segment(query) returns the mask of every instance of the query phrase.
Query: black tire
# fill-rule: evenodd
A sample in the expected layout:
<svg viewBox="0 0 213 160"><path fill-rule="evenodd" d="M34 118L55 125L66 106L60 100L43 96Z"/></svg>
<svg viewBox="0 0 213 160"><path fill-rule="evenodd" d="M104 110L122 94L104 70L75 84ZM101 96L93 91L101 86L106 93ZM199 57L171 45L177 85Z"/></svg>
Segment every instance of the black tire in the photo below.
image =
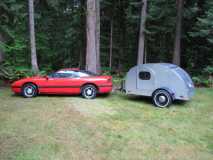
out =
<svg viewBox="0 0 213 160"><path fill-rule="evenodd" d="M83 86L83 87L81 91L83 97L87 99L94 99L96 96L97 92L97 88L93 85L87 85Z"/></svg>
<svg viewBox="0 0 213 160"><path fill-rule="evenodd" d="M165 108L170 106L172 102L172 98L169 92L165 90L156 90L158 91L154 92L153 96L152 99L153 97L153 102L155 106L161 108Z"/></svg>
<svg viewBox="0 0 213 160"><path fill-rule="evenodd" d="M27 83L29 84L25 84L22 88L22 92L21 92L23 97L27 98L31 98L37 96L38 92L37 86L31 83Z"/></svg>

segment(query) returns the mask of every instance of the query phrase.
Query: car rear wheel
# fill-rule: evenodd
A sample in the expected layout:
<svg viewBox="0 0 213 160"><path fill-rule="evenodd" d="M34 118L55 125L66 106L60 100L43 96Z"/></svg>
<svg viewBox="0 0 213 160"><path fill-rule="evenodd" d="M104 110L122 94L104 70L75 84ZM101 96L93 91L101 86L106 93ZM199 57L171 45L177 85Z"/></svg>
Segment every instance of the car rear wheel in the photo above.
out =
<svg viewBox="0 0 213 160"><path fill-rule="evenodd" d="M82 89L82 96L87 99L94 99L96 97L97 91L96 87L93 85L85 85Z"/></svg>
<svg viewBox="0 0 213 160"><path fill-rule="evenodd" d="M153 102L156 107L163 108L169 107L170 104L171 106L172 100L170 93L165 90L157 90L153 95Z"/></svg>
<svg viewBox="0 0 213 160"><path fill-rule="evenodd" d="M29 84L25 84L22 88L22 95L26 98L31 98L37 96L38 92L37 88L34 84L28 83Z"/></svg>

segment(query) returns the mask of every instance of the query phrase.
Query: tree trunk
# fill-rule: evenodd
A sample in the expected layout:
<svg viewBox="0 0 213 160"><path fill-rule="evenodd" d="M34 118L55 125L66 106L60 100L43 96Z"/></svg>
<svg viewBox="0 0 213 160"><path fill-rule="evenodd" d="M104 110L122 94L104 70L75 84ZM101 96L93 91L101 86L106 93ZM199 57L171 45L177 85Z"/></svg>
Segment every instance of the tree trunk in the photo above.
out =
<svg viewBox="0 0 213 160"><path fill-rule="evenodd" d="M147 61L147 47L145 47L144 52L144 62L146 65Z"/></svg>
<svg viewBox="0 0 213 160"><path fill-rule="evenodd" d="M138 59L137 63L139 64L143 64L144 62L144 58L145 42L145 33L146 25L145 27L147 15L147 0L142 0L141 18L140 23L140 30L139 37L138 52Z"/></svg>
<svg viewBox="0 0 213 160"><path fill-rule="evenodd" d="M101 42L99 41L101 40L97 40L99 36L100 38L100 31L97 26L97 14L98 16L97 9L97 4L96 0L87 0L87 37L86 57L86 69L95 73L97 73L99 72L98 67L100 64L100 53L98 53L96 52L100 50L98 49L100 46L96 44ZM98 31L99 33L97 33Z"/></svg>
<svg viewBox="0 0 213 160"><path fill-rule="evenodd" d="M180 65L181 61L180 62L181 52L181 36L182 20L183 4L183 0L177 0L177 10L176 25L176 29L174 49L173 59L173 63L177 65Z"/></svg>
<svg viewBox="0 0 213 160"><path fill-rule="evenodd" d="M81 69L85 69L85 65L86 47L85 49L86 43L86 37L85 22L86 18L85 20L85 16L86 15L82 14L80 16L80 21L81 27L79 29L80 34L81 32L80 36L81 35L80 45L78 46L80 47L79 51L80 49L79 54L79 68ZM84 13L85 0L80 0L80 2L81 12Z"/></svg>
<svg viewBox="0 0 213 160"><path fill-rule="evenodd" d="M113 47L113 20L112 18L110 25L110 50L109 63L109 68L112 69L112 61Z"/></svg>
<svg viewBox="0 0 213 160"><path fill-rule="evenodd" d="M4 60L4 54L3 49L0 48L0 65ZM4 42L3 37L0 33L0 43L3 43Z"/></svg>
<svg viewBox="0 0 213 160"><path fill-rule="evenodd" d="M37 60L36 47L35 36L34 15L34 0L28 0L29 6L29 23L30 37L31 53L31 59L32 71L36 73L39 71Z"/></svg>
<svg viewBox="0 0 213 160"><path fill-rule="evenodd" d="M99 73L101 72L101 68L100 53L100 0L96 0L96 48L97 52L96 50L97 56L97 72Z"/></svg>
<svg viewBox="0 0 213 160"><path fill-rule="evenodd" d="M127 21L126 9L128 6L128 1L119 0L117 8L118 8L118 13L116 13L119 18L116 23L118 23L118 27L117 25L119 37L118 40L118 50L116 54L117 59L116 62L116 72L120 74L121 73L123 69L123 65L125 61L127 61L126 57L127 55L127 30L128 32Z"/></svg>

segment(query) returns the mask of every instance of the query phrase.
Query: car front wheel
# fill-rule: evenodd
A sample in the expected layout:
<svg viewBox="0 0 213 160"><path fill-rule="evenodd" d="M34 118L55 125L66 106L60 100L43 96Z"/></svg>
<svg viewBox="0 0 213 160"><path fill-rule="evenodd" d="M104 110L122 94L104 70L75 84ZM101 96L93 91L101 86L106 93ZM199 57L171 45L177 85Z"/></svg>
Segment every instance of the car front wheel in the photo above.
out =
<svg viewBox="0 0 213 160"><path fill-rule="evenodd" d="M37 88L34 84L28 83L30 84L25 84L22 88L22 95L26 98L31 98L37 96L38 90L37 92Z"/></svg>
<svg viewBox="0 0 213 160"><path fill-rule="evenodd" d="M87 85L83 87L82 90L82 96L87 99L94 99L96 97L97 91L96 87L93 85Z"/></svg>
<svg viewBox="0 0 213 160"><path fill-rule="evenodd" d="M157 90L153 95L153 103L154 103L156 107L163 108L165 108L169 106L170 104L171 106L172 100L170 93L165 90Z"/></svg>

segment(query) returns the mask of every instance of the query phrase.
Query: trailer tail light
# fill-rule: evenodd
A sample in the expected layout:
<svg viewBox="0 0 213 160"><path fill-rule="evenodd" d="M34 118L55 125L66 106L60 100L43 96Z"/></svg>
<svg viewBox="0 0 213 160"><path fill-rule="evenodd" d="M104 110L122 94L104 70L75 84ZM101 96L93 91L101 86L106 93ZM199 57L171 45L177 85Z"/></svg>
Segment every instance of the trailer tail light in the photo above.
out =
<svg viewBox="0 0 213 160"><path fill-rule="evenodd" d="M194 87L193 84L189 83L188 82L188 86L189 88L193 88Z"/></svg>

